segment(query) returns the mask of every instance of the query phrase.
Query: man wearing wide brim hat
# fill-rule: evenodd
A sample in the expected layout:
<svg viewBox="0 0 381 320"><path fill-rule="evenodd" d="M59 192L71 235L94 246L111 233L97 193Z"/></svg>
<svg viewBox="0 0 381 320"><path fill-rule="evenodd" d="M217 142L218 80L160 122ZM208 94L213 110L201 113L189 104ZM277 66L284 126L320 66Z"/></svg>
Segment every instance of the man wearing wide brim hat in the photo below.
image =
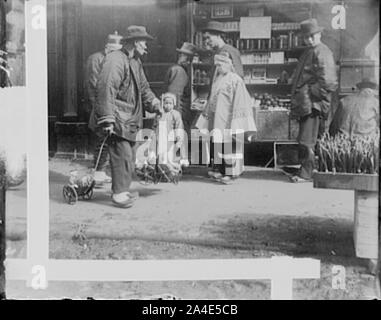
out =
<svg viewBox="0 0 381 320"><path fill-rule="evenodd" d="M181 48L177 48L176 51L181 54L183 54L189 57L192 57L196 55L197 53L197 47L193 44L188 42L184 42Z"/></svg>
<svg viewBox="0 0 381 320"><path fill-rule="evenodd" d="M324 128L324 121L326 121L330 112L332 93L337 89L337 82L336 67L332 52L325 44L321 42L321 33L323 28L319 26L316 19L309 19L301 22L300 27L300 33L303 37L306 48L300 59L293 75L292 94L292 104L290 116L299 121L299 133L297 139L299 143L299 159L301 163L301 168L297 175L293 176L291 182L303 182L311 180L314 167L314 151L321 128Z"/></svg>
<svg viewBox="0 0 381 320"><path fill-rule="evenodd" d="M374 79L364 78L362 81L356 84L359 91L353 95L349 95L341 99L330 126L329 131L332 136L341 133L351 137L354 136L369 136L377 134L379 131L379 108L378 89L378 85Z"/></svg>
<svg viewBox="0 0 381 320"><path fill-rule="evenodd" d="M127 28L127 31L123 38L123 40L127 42L127 41L144 40L148 41L149 40L154 40L154 37L149 34L144 26L140 26L132 25Z"/></svg>
<svg viewBox="0 0 381 320"><path fill-rule="evenodd" d="M312 19L305 20L300 23L300 34L304 35L302 36L307 36L317 34L315 33L320 33L325 29L318 25L318 23L316 19L312 18Z"/></svg>
<svg viewBox="0 0 381 320"><path fill-rule="evenodd" d="M203 35L206 45L211 47L215 52L215 54L219 54L225 51L229 56L233 63L234 68L234 72L238 74L242 79L244 75L243 67L241 59L239 50L232 46L226 43L223 37L225 31L224 27L222 23L218 21L209 21L202 29Z"/></svg>
<svg viewBox="0 0 381 320"><path fill-rule="evenodd" d="M198 48L193 44L185 41L181 47L176 49L178 53L178 58L177 63L169 67L165 75L164 80L166 87L166 91L171 93L175 95L177 99L177 106L174 108L180 112L184 125L184 129L189 133L191 123L193 119L191 110L190 109L190 92L189 81L190 83L189 74L189 66L193 58L197 54Z"/></svg>
<svg viewBox="0 0 381 320"><path fill-rule="evenodd" d="M121 39L122 41L122 37L116 30L114 33L108 35L104 49L89 56L86 63L85 81L85 85L91 110L89 120L89 128L93 131L95 130L96 126L95 114L94 113L97 80L102 67L105 56L114 51L122 49ZM111 182L111 178L106 173L106 168L108 164L108 154L107 143L101 151L101 155L98 164L96 172L95 170L94 178L97 186L101 186L104 183ZM94 153L94 167L95 167L97 158L102 144L102 138L98 136L94 137L97 141Z"/></svg>
<svg viewBox="0 0 381 320"><path fill-rule="evenodd" d="M115 206L127 208L132 206L138 195L130 192L130 188L135 160L135 148L139 132L143 127L143 118L145 110L161 114L160 101L151 90L147 80L139 57L148 52L146 42L153 39L144 26L129 26L123 38L124 45L121 50L115 51L106 56L97 84L97 90L95 114L97 122L97 128L102 130L109 138L109 149L112 178L112 202Z"/></svg>

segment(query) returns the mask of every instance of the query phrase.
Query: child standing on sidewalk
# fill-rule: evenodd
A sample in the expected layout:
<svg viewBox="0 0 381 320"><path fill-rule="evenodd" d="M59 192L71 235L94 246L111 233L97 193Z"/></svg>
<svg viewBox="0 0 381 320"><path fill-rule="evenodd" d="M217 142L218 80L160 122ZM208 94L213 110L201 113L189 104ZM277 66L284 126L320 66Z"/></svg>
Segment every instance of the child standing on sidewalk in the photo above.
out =
<svg viewBox="0 0 381 320"><path fill-rule="evenodd" d="M159 156L159 163L160 159L161 148L164 148L164 152L167 152L167 159L169 163L173 164L177 162L181 166L189 167L189 163L186 151L184 147L186 143L186 136L182 119L180 112L174 109L176 105L176 96L173 94L168 92L162 95L162 106L164 111L163 115L157 117L154 126L155 132L159 143L157 152ZM173 140L174 146L175 147L171 148ZM177 156L178 152L180 157Z"/></svg>
<svg viewBox="0 0 381 320"><path fill-rule="evenodd" d="M164 164L176 171L180 171L182 166L187 167L189 163L184 145L186 144L186 136L182 119L180 112L174 109L176 105L176 96L171 93L166 93L162 95L162 108L164 112L161 116L156 116L152 129L153 129L155 137L149 137L150 142L149 148L143 153L137 152L136 168L141 169L148 164L152 165L158 163L160 166Z"/></svg>

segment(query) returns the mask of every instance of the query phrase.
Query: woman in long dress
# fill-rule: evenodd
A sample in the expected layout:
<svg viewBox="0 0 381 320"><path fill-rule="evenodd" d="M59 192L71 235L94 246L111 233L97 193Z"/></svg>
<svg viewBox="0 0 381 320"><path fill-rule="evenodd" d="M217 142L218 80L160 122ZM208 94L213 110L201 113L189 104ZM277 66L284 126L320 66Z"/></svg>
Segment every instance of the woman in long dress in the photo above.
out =
<svg viewBox="0 0 381 320"><path fill-rule="evenodd" d="M230 183L232 179L236 178L241 175L244 169L243 163L244 159L244 136L256 132L256 126L254 120L252 108L252 100L247 90L243 79L234 72L232 61L228 56L223 54L215 54L214 61L216 71L211 90L207 106L204 112L204 116L209 120L209 129L212 140L213 163L212 170L208 172L209 176L223 183Z"/></svg>

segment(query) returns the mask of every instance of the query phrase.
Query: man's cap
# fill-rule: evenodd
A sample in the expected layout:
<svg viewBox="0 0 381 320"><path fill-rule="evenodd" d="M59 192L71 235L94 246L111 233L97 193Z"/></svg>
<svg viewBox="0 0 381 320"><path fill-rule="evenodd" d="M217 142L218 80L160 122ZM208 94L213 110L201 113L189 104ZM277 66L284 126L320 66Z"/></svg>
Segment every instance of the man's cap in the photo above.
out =
<svg viewBox="0 0 381 320"><path fill-rule="evenodd" d="M206 26L201 30L204 32L210 32L222 34L226 33L223 23L222 23L218 21L209 21Z"/></svg>
<svg viewBox="0 0 381 320"><path fill-rule="evenodd" d="M145 40L154 40L154 39L151 35L147 33L146 28L143 26L132 25L127 28L127 31L123 39L124 40L142 39Z"/></svg>
<svg viewBox="0 0 381 320"><path fill-rule="evenodd" d="M319 26L317 20L313 18L312 19L308 19L301 22L300 25L300 32L303 36L307 36L312 35L319 32L323 31L323 28Z"/></svg>
<svg viewBox="0 0 381 320"><path fill-rule="evenodd" d="M180 49L176 49L177 52L182 53L189 55L195 55L197 51L197 47L191 43L185 41Z"/></svg>

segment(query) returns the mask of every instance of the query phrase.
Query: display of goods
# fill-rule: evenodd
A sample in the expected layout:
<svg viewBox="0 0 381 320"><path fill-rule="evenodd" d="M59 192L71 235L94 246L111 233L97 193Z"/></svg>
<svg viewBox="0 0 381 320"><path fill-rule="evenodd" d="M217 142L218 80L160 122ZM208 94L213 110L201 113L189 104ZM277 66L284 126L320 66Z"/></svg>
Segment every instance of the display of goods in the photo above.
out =
<svg viewBox="0 0 381 320"><path fill-rule="evenodd" d="M291 106L291 101L289 98L280 96L276 96L268 93L258 94L259 93L254 93L253 97L256 101L260 101L259 106L261 110L289 110Z"/></svg>
<svg viewBox="0 0 381 320"><path fill-rule="evenodd" d="M207 71L198 69L195 69L194 75L193 84L198 85L210 85L210 78L208 75Z"/></svg>
<svg viewBox="0 0 381 320"><path fill-rule="evenodd" d="M318 169L320 172L368 174L377 174L379 167L379 134L365 137L357 136L349 137L343 134L337 135L333 137L326 133L318 143L317 145Z"/></svg>

